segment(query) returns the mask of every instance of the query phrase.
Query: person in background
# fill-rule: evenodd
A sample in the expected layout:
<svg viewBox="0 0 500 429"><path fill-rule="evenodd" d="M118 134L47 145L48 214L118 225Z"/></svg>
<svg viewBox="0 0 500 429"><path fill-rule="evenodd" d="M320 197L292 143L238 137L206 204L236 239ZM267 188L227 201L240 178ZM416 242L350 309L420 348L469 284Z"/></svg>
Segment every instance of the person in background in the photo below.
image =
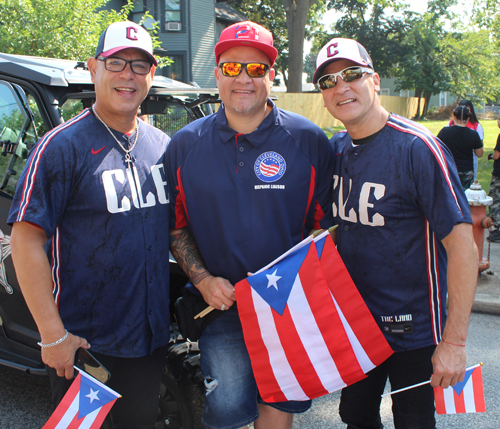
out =
<svg viewBox="0 0 500 429"><path fill-rule="evenodd" d="M489 196L493 198L493 204L489 208L489 217L494 221L495 229L490 234L490 240L494 242L500 242L500 133L497 138L497 142L493 153L488 154L488 160L494 160L492 175L489 192ZM497 126L500 128L500 113L497 119Z"/></svg>
<svg viewBox="0 0 500 429"><path fill-rule="evenodd" d="M484 131L482 126L479 122L475 113L474 107L471 101L466 99L464 99L459 102L459 105L463 105L468 107L471 113L470 119L467 125L467 127L476 131L480 137L481 141L484 141ZM474 177L473 181L477 179L477 175L478 163L477 157L474 152L473 155ZM448 126L453 126L455 123L453 117L449 122Z"/></svg>
<svg viewBox="0 0 500 429"><path fill-rule="evenodd" d="M154 427L157 418L158 398L167 346L170 338L168 228L158 227L169 222L169 206L164 157L169 139L167 135L137 118L138 109L150 89L157 61L154 57L151 38L146 30L132 21L111 23L101 36L94 57L89 58L88 65L96 96L95 104L70 120L47 133L33 149L19 180L8 220L13 225L11 240L12 257L20 287L41 335L41 356L48 369L54 406L60 402L73 381L75 353L79 347L89 349L111 374L108 386L123 396L116 402L110 412L114 428L141 429Z"/></svg>
<svg viewBox="0 0 500 429"><path fill-rule="evenodd" d="M482 141L479 137L478 133L467 126L470 121L472 114L468 106L464 105L455 106L453 113L455 126L449 127L445 127L439 132L437 136L450 150L453 156L459 175L462 186L465 192L474 182L473 159L473 154L480 158L483 154L483 146Z"/></svg>
<svg viewBox="0 0 500 429"><path fill-rule="evenodd" d="M367 373L366 378L342 390L339 411L348 428L381 429L380 407L382 394L389 379L393 391L430 379L432 383L392 395L394 424L397 429L430 429L435 427L434 387L454 385L464 379L466 359L465 344L477 280L477 251L473 239L470 210L463 191L449 150L424 127L398 115L388 113L381 105L377 94L380 90L380 76L375 72L372 60L364 47L353 39L334 38L319 51L313 82L319 85L328 112L344 124L346 131L335 134L330 141L336 155L334 170L333 207L338 251L360 293L395 353L383 363ZM446 307L447 295L449 304L448 313Z"/></svg>

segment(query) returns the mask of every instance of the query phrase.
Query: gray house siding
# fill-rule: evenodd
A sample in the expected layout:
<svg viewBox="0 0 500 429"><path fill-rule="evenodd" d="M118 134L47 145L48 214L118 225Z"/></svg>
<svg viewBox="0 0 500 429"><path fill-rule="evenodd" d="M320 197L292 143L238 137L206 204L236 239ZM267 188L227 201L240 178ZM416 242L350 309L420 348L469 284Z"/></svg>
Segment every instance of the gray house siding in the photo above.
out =
<svg viewBox="0 0 500 429"><path fill-rule="evenodd" d="M215 78L213 72L213 68L215 65L214 51L215 41L215 26L216 20L213 0L189 0L190 6L191 40L192 81L197 83L200 87L215 87Z"/></svg>

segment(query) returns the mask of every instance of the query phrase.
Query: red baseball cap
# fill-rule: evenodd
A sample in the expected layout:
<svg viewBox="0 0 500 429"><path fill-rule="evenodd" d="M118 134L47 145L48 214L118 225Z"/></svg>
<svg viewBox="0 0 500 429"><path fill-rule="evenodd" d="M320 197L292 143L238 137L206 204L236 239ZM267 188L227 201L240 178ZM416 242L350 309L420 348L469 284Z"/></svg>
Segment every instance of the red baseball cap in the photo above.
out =
<svg viewBox="0 0 500 429"><path fill-rule="evenodd" d="M278 54L277 50L273 45L273 38L272 33L263 27L251 21L244 21L232 25L224 29L221 34L219 41L215 46L215 52L217 64L219 63L220 55L225 51L233 47L240 46L249 46L261 50L269 59L271 63L270 66L273 66Z"/></svg>

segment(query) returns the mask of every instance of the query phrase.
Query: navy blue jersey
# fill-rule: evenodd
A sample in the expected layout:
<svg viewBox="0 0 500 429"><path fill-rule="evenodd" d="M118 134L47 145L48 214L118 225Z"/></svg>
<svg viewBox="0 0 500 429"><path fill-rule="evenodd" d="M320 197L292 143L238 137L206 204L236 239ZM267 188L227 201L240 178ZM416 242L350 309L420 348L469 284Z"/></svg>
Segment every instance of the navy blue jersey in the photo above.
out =
<svg viewBox="0 0 500 429"><path fill-rule="evenodd" d="M46 134L33 150L19 181L9 217L9 223L25 221L41 226L50 239L47 248L52 270L54 296L63 322L67 330L88 340L93 350L108 355L122 357L141 357L169 341L169 289L168 228L169 206L164 156L169 139L164 133L140 121L138 142L131 153L135 160L132 171L126 168L123 151L102 124L87 108L76 117ZM118 132L113 133L128 147L128 137Z"/></svg>
<svg viewBox="0 0 500 429"><path fill-rule="evenodd" d="M225 277L234 284L267 264L307 236L313 228L328 227L334 223L331 214L331 189L334 158L326 136L320 128L301 116L280 110L272 103L272 110L258 128L250 134L239 134L227 126L224 105L217 113L192 123L175 134L167 150L168 167L171 186L171 229L189 226L211 275Z"/></svg>
<svg viewBox="0 0 500 429"><path fill-rule="evenodd" d="M333 136L331 143L336 154L333 214L338 225L337 242L338 250L353 280L393 349L399 351L424 347L439 343L446 318L446 252L441 242L451 231L455 225L463 222L472 223L468 203L461 186L452 156L448 149L424 127L393 114L384 128L373 140L365 144L354 146L348 133L342 132Z"/></svg>

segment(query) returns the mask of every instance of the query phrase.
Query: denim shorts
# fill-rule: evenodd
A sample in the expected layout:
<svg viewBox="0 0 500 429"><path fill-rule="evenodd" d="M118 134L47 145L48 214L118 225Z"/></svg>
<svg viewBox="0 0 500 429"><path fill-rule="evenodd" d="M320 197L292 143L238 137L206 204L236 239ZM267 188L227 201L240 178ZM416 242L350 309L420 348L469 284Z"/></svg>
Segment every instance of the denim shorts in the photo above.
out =
<svg viewBox="0 0 500 429"><path fill-rule="evenodd" d="M249 424L258 418L257 402L266 404L282 411L293 413L299 413L307 411L311 405L311 401L294 401L271 403L265 403L260 398L253 373L249 356L244 342L242 328L235 305L206 327L199 340L199 345L201 353L201 366L205 379L205 404L202 417L202 423L209 429L233 429L240 428Z"/></svg>

